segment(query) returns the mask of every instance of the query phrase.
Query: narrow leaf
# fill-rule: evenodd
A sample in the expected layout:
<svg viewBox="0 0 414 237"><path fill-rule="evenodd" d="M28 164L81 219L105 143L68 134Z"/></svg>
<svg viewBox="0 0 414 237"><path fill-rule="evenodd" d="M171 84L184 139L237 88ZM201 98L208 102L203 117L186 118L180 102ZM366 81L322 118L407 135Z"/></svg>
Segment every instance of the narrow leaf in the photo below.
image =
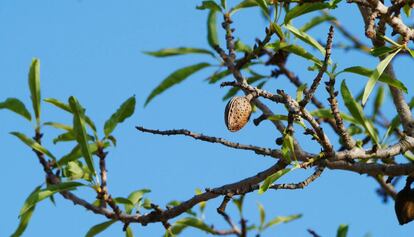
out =
<svg viewBox="0 0 414 237"><path fill-rule="evenodd" d="M295 18L310 12L319 10L330 7L330 3L304 3L299 5L298 5L289 10L286 15L284 20L284 24L288 24L291 20Z"/></svg>
<svg viewBox="0 0 414 237"><path fill-rule="evenodd" d="M105 137L108 137L113 131L119 123L122 123L125 119L130 117L134 113L136 101L135 96L131 96L133 97L128 98L118 109L114 114L112 114L110 118L105 122L104 129Z"/></svg>
<svg viewBox="0 0 414 237"><path fill-rule="evenodd" d="M338 229L337 232L337 233L336 237L347 237L348 227L348 225L345 225L341 224Z"/></svg>
<svg viewBox="0 0 414 237"><path fill-rule="evenodd" d="M25 105L19 100L15 98L7 98L4 102L0 102L0 109L7 109L16 113L20 115L30 121L31 121L31 116L30 112L26 109Z"/></svg>
<svg viewBox="0 0 414 237"><path fill-rule="evenodd" d="M41 98L40 89L40 61L36 58L32 60L32 61L29 72L28 80L31 96L32 103L35 116L38 128L40 125L40 102Z"/></svg>
<svg viewBox="0 0 414 237"><path fill-rule="evenodd" d="M133 192L129 195L127 199L132 203L129 205L125 205L125 209L126 213L131 214L134 207L142 198L145 193L148 193L152 191L148 189L141 189Z"/></svg>
<svg viewBox="0 0 414 237"><path fill-rule="evenodd" d="M213 229L208 225L203 222L203 221L193 217L188 217L181 219L174 223L170 230L173 234L177 234L181 233L183 229L190 226L204 231L208 233L213 234L215 233Z"/></svg>
<svg viewBox="0 0 414 237"><path fill-rule="evenodd" d="M378 80L382 82L392 86L401 90L407 93L408 91L407 87L400 81L392 77L385 73L382 73ZM355 67L350 67L345 69L337 74L338 75L341 73L346 72L353 73L357 74L362 75L368 78L374 73L374 71L364 67L358 66L353 66Z"/></svg>
<svg viewBox="0 0 414 237"><path fill-rule="evenodd" d="M75 97L71 96L69 99L69 104L73 113L73 127L75 136L78 143L81 149L82 153L82 154L89 169L95 177L96 173L94 166L92 154L89 147L88 142L88 135L87 135L85 127L84 114L83 115L84 110L79 103Z"/></svg>
<svg viewBox="0 0 414 237"><path fill-rule="evenodd" d="M328 15L325 15L321 16L317 16L313 18L308 22L300 28L301 31L306 32L313 28L314 27L322 23L327 21L331 21L336 20L336 18L332 16Z"/></svg>
<svg viewBox="0 0 414 237"><path fill-rule="evenodd" d="M365 116L363 112L362 108L355 100L348 88L344 80L341 84L341 93L346 106L349 111L356 121L360 124L365 128L367 132L376 144L378 144L378 136L372 124Z"/></svg>
<svg viewBox="0 0 414 237"><path fill-rule="evenodd" d="M46 155L54 160L56 160L55 156L45 148L34 140L21 133L17 132L11 132L10 134L14 135L15 136L21 140L24 143L30 147L38 152L42 153Z"/></svg>
<svg viewBox="0 0 414 237"><path fill-rule="evenodd" d="M134 237L134 235L130 226L128 226L125 232L125 236L128 237Z"/></svg>
<svg viewBox="0 0 414 237"><path fill-rule="evenodd" d="M196 7L196 9L200 10L204 10L209 9L215 11L221 12L222 11L221 7L215 2L210 0L208 1L204 1L203 0L202 5Z"/></svg>
<svg viewBox="0 0 414 237"><path fill-rule="evenodd" d="M300 214L295 214L297 215L284 216L280 216L273 219L268 222L264 227L266 228L283 223L287 223L300 218L303 216Z"/></svg>
<svg viewBox="0 0 414 237"><path fill-rule="evenodd" d="M389 55L379 63L377 67L374 71L374 73L370 76L369 80L366 85L364 91L362 101L363 106L365 104L375 85L381 75L385 69L394 57L394 56L398 54L398 52L402 49L398 49L393 53Z"/></svg>
<svg viewBox="0 0 414 237"><path fill-rule="evenodd" d="M28 225L33 213L35 209L35 205L32 206L32 207L27 210L24 214L20 216L20 221L18 226L14 233L10 236L13 237L18 237L22 235L26 229ZM35 188L29 196L29 197L33 195L34 193L38 192L41 188L41 186L39 186ZM26 201L24 202L27 202L27 198Z"/></svg>
<svg viewBox="0 0 414 237"><path fill-rule="evenodd" d="M315 39L306 33L294 27L293 25L288 24L284 26L298 38L304 42L319 50L322 54L323 55L325 55L325 50L323 46L318 43Z"/></svg>
<svg viewBox="0 0 414 237"><path fill-rule="evenodd" d="M265 210L262 204L258 204L259 211L260 217L260 225L259 229L263 229L264 225L265 225L265 221L266 215Z"/></svg>
<svg viewBox="0 0 414 237"><path fill-rule="evenodd" d="M258 192L259 194L263 194L270 186L272 184L284 175L288 173L288 172L292 170L292 168L287 168L278 171L264 180L263 184L260 187Z"/></svg>
<svg viewBox="0 0 414 237"><path fill-rule="evenodd" d="M86 235L84 236L89 237L93 237L107 229L110 226L117 221L115 220L110 220L96 225L90 228Z"/></svg>
<svg viewBox="0 0 414 237"><path fill-rule="evenodd" d="M215 47L215 46L219 45L219 42L217 30L217 11L211 10L209 13L207 20L207 35L208 43L210 46L210 47L214 49Z"/></svg>
<svg viewBox="0 0 414 237"><path fill-rule="evenodd" d="M44 189L40 189L34 192L28 197L23 206L19 214L19 217L23 215L33 207L39 202L49 197L58 192L66 191L75 189L76 187L83 186L84 184L76 182L64 182L66 183L61 183L54 185L50 185L46 188Z"/></svg>
<svg viewBox="0 0 414 237"><path fill-rule="evenodd" d="M178 48L168 48L162 49L158 51L148 52L144 52L145 54L150 55L156 57L167 57L180 55L193 54L205 54L209 55L214 56L213 52L209 51L209 50L197 48L180 47Z"/></svg>
<svg viewBox="0 0 414 237"><path fill-rule="evenodd" d="M156 96L162 93L166 90L175 85L181 82L187 78L191 75L204 68L210 66L210 64L206 63L201 63L189 66L182 68L176 71L171 74L165 79L151 92L146 101L145 104L146 105Z"/></svg>

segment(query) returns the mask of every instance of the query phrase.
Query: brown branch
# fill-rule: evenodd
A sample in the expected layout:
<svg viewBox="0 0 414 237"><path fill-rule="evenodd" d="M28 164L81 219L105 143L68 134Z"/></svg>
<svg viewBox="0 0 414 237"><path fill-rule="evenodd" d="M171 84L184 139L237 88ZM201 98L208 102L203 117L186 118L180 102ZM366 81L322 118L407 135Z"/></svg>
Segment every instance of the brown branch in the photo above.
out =
<svg viewBox="0 0 414 237"><path fill-rule="evenodd" d="M236 149L249 150L253 151L257 154L274 157L275 158L281 158L282 156L281 151L274 149L266 148L250 145L245 145L225 140L223 138L207 136L202 134L195 133L188 130L183 129L165 130L165 131L149 129L143 127L137 126L136 129L142 132L155 134L160 135L168 135L166 136L175 135L182 135L191 137L197 140L200 140L212 143L218 143L228 147Z"/></svg>
<svg viewBox="0 0 414 237"><path fill-rule="evenodd" d="M392 184L386 183L386 181L381 177L377 175L377 176L372 177L378 182L382 189L382 190L386 191L384 192L395 200L396 196L397 196L397 192L395 190L394 186Z"/></svg>
<svg viewBox="0 0 414 237"><path fill-rule="evenodd" d="M328 37L327 39L327 43L325 47L325 57L322 66L314 80L310 88L304 96L303 100L299 103L301 107L305 107L309 102L313 96L319 84L322 79L324 73L326 72L330 57L334 33L334 29L332 25L331 25L329 29Z"/></svg>
<svg viewBox="0 0 414 237"><path fill-rule="evenodd" d="M289 190L298 189L303 189L318 178L319 178L323 171L324 171L324 167L317 167L314 173L305 180L299 183L283 184L274 184L269 187L269 189L291 189Z"/></svg>
<svg viewBox="0 0 414 237"><path fill-rule="evenodd" d="M348 132L344 124L342 117L341 118L338 102L336 98L338 94L334 87L335 85L335 78L330 76L330 80L327 84L326 89L328 91L329 95L329 99L328 99L331 109L336 125L338 129L338 133L341 138L346 149L350 150L351 149L355 146L355 142Z"/></svg>

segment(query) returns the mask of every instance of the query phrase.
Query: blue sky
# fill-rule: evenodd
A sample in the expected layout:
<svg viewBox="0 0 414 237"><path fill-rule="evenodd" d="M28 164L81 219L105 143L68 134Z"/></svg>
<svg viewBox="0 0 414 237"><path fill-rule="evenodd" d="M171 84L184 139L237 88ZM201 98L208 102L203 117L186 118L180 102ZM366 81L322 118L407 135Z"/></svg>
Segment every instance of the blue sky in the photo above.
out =
<svg viewBox="0 0 414 237"><path fill-rule="evenodd" d="M223 120L224 103L221 99L226 92L217 85L209 85L203 81L214 69L202 71L156 98L144 109L144 103L151 90L175 69L203 61L215 63L208 57L186 56L163 59L152 58L141 53L166 47L190 46L195 47L206 47L206 12L194 10L199 1L147 1L69 0L63 1L41 0L36 1L2 0L0 4L0 102L10 96L20 98L29 106L30 102L27 80L28 67L33 57L41 59L42 98L52 97L65 101L71 95L76 96L101 129L106 120L124 100L136 94L137 104L135 115L117 128L115 135L118 139L118 147L109 151L108 165L109 191L115 196L126 196L133 190L149 187L152 191L148 196L153 202L163 206L171 200L185 200L192 196L196 188L215 187L251 176L272 165L274 161L246 151L231 150L215 144L209 144L182 137L163 137L140 133L135 130L136 125L162 129L183 128L243 143L274 147L274 139L280 135L268 121L257 127L250 123L238 133L230 133L225 128ZM317 181L303 190L289 191L269 191L263 195L253 194L246 196L246 215L251 224L259 221L257 206L260 202L266 207L268 219L278 215L304 214L299 220L270 229L262 236L308 236L306 229L311 228L323 236L333 236L340 224L350 224L349 236L407 236L414 231L414 224L399 226L395 217L393 203L383 204L375 193L376 183L372 178L348 172L327 170ZM33 125L10 112L0 111L1 120L0 133L3 165L0 174L2 189L2 226L0 236L9 236L18 224L17 215L26 197L34 187L44 182L44 175L32 152L7 132L18 131L32 135ZM56 208L48 200L40 203L24 236L83 236L92 225L102 222L104 218L91 214L57 196ZM250 44L263 35L264 22L257 10L250 10L235 16L236 36ZM356 7L341 2L342 9L334 12L353 33L363 37L363 27ZM334 50L333 59L342 68L360 64L371 68L378 62L359 53ZM398 77L410 89L413 85L410 79L412 59L400 56L395 62ZM42 121L58 121L70 123L71 119L67 114L43 103ZM306 70L310 63L292 57L289 66L303 81L310 82L314 74ZM62 156L72 148L66 144L54 146L49 141L58 134L55 130L44 128L46 146L57 156ZM215 210L221 202L217 199L207 203L206 221L224 229L225 224ZM163 229L161 224L153 224L146 227L132 225L136 236L161 236ZM360 90L365 83L365 79L347 74L347 83L353 89ZM285 177L280 181L291 182L302 180L311 171L298 171ZM294 92L284 78L268 84L266 88L273 91L279 87ZM122 225L113 226L100 236L122 236ZM327 34L328 24L310 32L319 40ZM315 151L320 148L304 139L300 141L303 147ZM185 231L182 236L200 236L201 232ZM92 192L80 191L89 201L94 199ZM387 114L396 112L387 102L384 107ZM302 25L307 19L298 19L294 25ZM273 109L282 113L283 107L271 105ZM340 42L343 38L337 33L334 42ZM229 211L236 216L235 209L231 206ZM326 96L321 87L320 94Z"/></svg>

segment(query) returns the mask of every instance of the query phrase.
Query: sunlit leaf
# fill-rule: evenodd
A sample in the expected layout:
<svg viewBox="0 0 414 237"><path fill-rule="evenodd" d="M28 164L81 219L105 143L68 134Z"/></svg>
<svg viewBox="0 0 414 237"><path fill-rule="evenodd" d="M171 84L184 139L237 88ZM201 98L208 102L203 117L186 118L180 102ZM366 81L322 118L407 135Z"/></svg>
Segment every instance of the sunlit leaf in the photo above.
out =
<svg viewBox="0 0 414 237"><path fill-rule="evenodd" d="M125 234L126 237L134 237L134 235L130 226L129 225L126 229Z"/></svg>
<svg viewBox="0 0 414 237"><path fill-rule="evenodd" d="M284 20L284 24L288 24L291 20L295 18L310 12L320 10L327 8L332 8L336 7L336 3L335 5L333 5L330 3L319 3L315 2L317 3L304 3L296 6L289 10L286 15Z"/></svg>
<svg viewBox="0 0 414 237"><path fill-rule="evenodd" d="M80 145L78 144L66 155L64 156L57 162L59 166L62 166L66 164L71 161L74 161L78 159L83 156L83 154ZM92 154L95 154L98 148L96 144L97 143L92 143L88 144L90 150ZM104 148L108 147L110 143L106 142L103 145Z"/></svg>
<svg viewBox="0 0 414 237"><path fill-rule="evenodd" d="M365 104L375 85L378 80L385 69L391 61L395 55L397 55L400 50L401 49L399 49L394 52L395 53L390 54L380 62L374 72L370 77L365 87L363 96L362 101L363 106Z"/></svg>
<svg viewBox="0 0 414 237"><path fill-rule="evenodd" d="M196 9L200 10L204 10L209 9L215 11L221 12L222 11L221 7L214 1L210 0L208 1L203 1L201 5L196 7Z"/></svg>
<svg viewBox="0 0 414 237"><path fill-rule="evenodd" d="M321 16L317 16L313 18L299 29L304 32L305 32L322 23L327 21L331 21L336 20L336 18L332 16L328 15L325 15Z"/></svg>
<svg viewBox="0 0 414 237"><path fill-rule="evenodd" d="M18 226L14 233L10 236L13 237L18 237L22 235L26 229L28 225L33 213L35 209L35 205L34 205L28 209L24 214L20 216L20 221ZM37 186L31 193L28 198L35 194L36 193L41 189L41 186ZM26 199L25 203L29 202L28 201L28 199Z"/></svg>
<svg viewBox="0 0 414 237"><path fill-rule="evenodd" d="M31 115L30 113L25 106L21 101L15 98L7 98L4 102L0 102L0 109L7 109L16 113L20 115L30 121L31 121Z"/></svg>
<svg viewBox="0 0 414 237"><path fill-rule="evenodd" d="M55 156L45 148L37 142L31 138L30 138L23 134L18 132L11 132L10 134L14 135L15 136L21 140L24 143L30 147L38 152L42 153L46 155L54 160L56 160Z"/></svg>
<svg viewBox="0 0 414 237"><path fill-rule="evenodd" d="M209 55L214 56L213 52L209 51L209 50L197 48L180 47L178 48L167 48L156 51L148 52L144 52L145 54L150 55L156 57L167 57L180 55L193 54L205 54Z"/></svg>
<svg viewBox="0 0 414 237"><path fill-rule="evenodd" d="M345 80L343 80L341 86L341 94L347 108L356 121L360 124L365 128L367 132L375 143L378 144L378 136L371 122L366 118L364 114L361 106L357 103L346 85Z"/></svg>
<svg viewBox="0 0 414 237"><path fill-rule="evenodd" d="M107 229L110 226L117 221L115 220L110 220L96 225L90 228L85 237L93 237Z"/></svg>
<svg viewBox="0 0 414 237"><path fill-rule="evenodd" d="M126 213L131 214L134 207L142 198L145 193L148 193L152 191L148 189L139 189L141 190L137 190L131 193L130 194L127 199L131 202L131 204L125 205L125 209Z"/></svg>
<svg viewBox="0 0 414 237"><path fill-rule="evenodd" d="M263 229L264 225L265 225L265 221L266 215L265 210L262 204L259 203L258 205L260 217L260 224L259 229Z"/></svg>
<svg viewBox="0 0 414 237"><path fill-rule="evenodd" d="M336 237L347 237L348 227L348 225L341 224L338 228Z"/></svg>
<svg viewBox="0 0 414 237"><path fill-rule="evenodd" d="M24 215L27 211L39 202L49 197L58 192L59 192L76 189L76 187L83 186L84 184L76 182L64 182L66 183L61 183L54 185L49 185L48 187L44 189L40 189L34 192L28 197L23 206L19 214L19 216L20 216Z"/></svg>
<svg viewBox="0 0 414 237"><path fill-rule="evenodd" d="M88 134L86 133L84 115L84 110L81 106L78 101L75 97L71 96L69 99L69 104L73 113L73 130L77 141L79 145L86 163L89 169L95 177L96 173L94 166L92 154L88 143Z"/></svg>
<svg viewBox="0 0 414 237"><path fill-rule="evenodd" d="M323 54L321 55L325 55L325 50L323 46L317 41L312 37L306 33L294 27L293 25L288 24L284 26L287 29L292 33L299 39L317 49Z"/></svg>
<svg viewBox="0 0 414 237"><path fill-rule="evenodd" d="M105 137L107 137L111 134L118 124L123 122L126 119L130 117L134 113L136 101L135 96L131 96L133 97L128 98L118 109L114 114L112 114L110 118L105 122L104 129Z"/></svg>
<svg viewBox="0 0 414 237"><path fill-rule="evenodd" d="M171 87L181 82L187 78L191 75L204 68L210 66L210 64L206 63L201 63L189 66L188 66L175 71L171 74L165 79L151 92L146 101L145 104L146 105L155 97Z"/></svg>
<svg viewBox="0 0 414 237"><path fill-rule="evenodd" d="M261 184L258 192L259 194L263 194L270 186L272 184L284 175L291 171L293 169L291 168L287 168L278 171L265 179L263 183Z"/></svg>
<svg viewBox="0 0 414 237"><path fill-rule="evenodd" d="M181 219L174 223L170 228L171 232L174 234L178 234L182 232L185 228L189 227L193 227L211 234L215 233L214 232L214 231L209 225L205 224L202 220L192 217L187 217L182 219Z"/></svg>
<svg viewBox="0 0 414 237"><path fill-rule="evenodd" d="M387 74L386 73L382 73L378 80L401 90L407 93L408 91L407 87L400 81L395 78L393 78ZM355 67L350 67L345 69L337 74L338 75L341 73L346 72L353 73L365 76L365 77L370 78L374 71L360 66L353 66Z"/></svg>
<svg viewBox="0 0 414 237"><path fill-rule="evenodd" d="M300 218L303 216L300 214L295 214L297 215L283 216L279 216L271 220L267 223L265 224L264 228L266 228L283 223L287 223Z"/></svg>
<svg viewBox="0 0 414 237"><path fill-rule="evenodd" d="M207 22L207 37L208 43L210 46L210 47L214 49L218 44L219 46L219 42L217 30L217 11L211 10L208 15Z"/></svg>
<svg viewBox="0 0 414 237"><path fill-rule="evenodd" d="M36 58L32 60L32 61L29 72L28 80L31 96L32 103L35 116L38 128L40 125L40 102L41 98L40 87L40 61Z"/></svg>

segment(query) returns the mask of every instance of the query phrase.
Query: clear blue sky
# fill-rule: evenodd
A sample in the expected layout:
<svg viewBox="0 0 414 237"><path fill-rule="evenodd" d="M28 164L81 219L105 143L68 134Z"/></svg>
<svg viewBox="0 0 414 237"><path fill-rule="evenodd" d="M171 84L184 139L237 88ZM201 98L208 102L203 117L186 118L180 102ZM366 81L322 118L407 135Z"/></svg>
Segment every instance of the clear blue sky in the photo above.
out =
<svg viewBox="0 0 414 237"><path fill-rule="evenodd" d="M194 10L199 1L148 1L68 0L64 1L42 0L32 1L2 0L0 4L0 101L10 97L20 98L30 106L27 78L28 67L33 56L41 59L42 96L66 100L69 95L77 96L99 128L123 100L135 94L138 102L135 115L117 129L118 147L110 150L108 161L109 191L115 196L127 196L130 192L140 188L152 188L149 198L162 207L171 200L185 200L192 196L196 188L214 187L250 176L272 165L274 161L248 152L227 149L219 145L205 143L182 137L163 137L139 133L133 128L137 125L162 129L183 128L243 143L274 147L274 139L279 135L268 121L257 127L250 123L238 133L230 133L225 128L223 120L224 103L221 99L226 91L217 85L209 86L203 81L213 70L205 70L156 98L145 109L143 104L152 89L165 77L175 69L205 60L215 62L208 58L187 56L165 59L157 59L143 55L142 51L181 46L206 47L206 12ZM348 172L327 170L319 179L304 190L290 191L270 191L263 195L251 194L246 197L246 216L252 224L258 221L257 203L261 203L266 207L268 219L278 215L304 214L300 220L270 229L262 236L309 236L305 229L311 228L323 236L334 236L340 224L350 224L349 236L409 236L414 230L414 224L399 226L395 217L393 203L384 205L375 193L376 184L372 178ZM8 112L0 111L0 139L2 150L1 186L2 220L0 236L9 236L18 224L17 215L26 197L34 187L44 182L44 175L32 152L7 132L18 131L31 135L34 127L22 118ZM56 196L57 207L46 201L39 204L24 236L83 236L91 226L105 220ZM250 10L235 17L236 35L248 43L263 35L264 22L257 10ZM342 68L359 64L372 68L378 62L359 53L334 50L333 59ZM356 7L342 3L344 9L335 13L355 34L363 37L363 27ZM412 94L412 58L399 57L395 64L405 69L396 71L400 80L404 82ZM71 121L68 115L43 103L42 121ZM314 75L306 70L308 63L292 57L289 66L308 84ZM207 222L218 227L227 227L215 211L221 200L216 199L207 204ZM163 229L162 224L153 224L144 228L138 225L132 225L136 236L161 236ZM294 91L284 78L267 84L269 91L278 88ZM69 146L44 143L55 154L60 157L70 150ZM300 181L310 172L297 171L280 180L287 182ZM347 83L354 89L361 89L366 79L349 75ZM100 236L122 236L122 225L113 226ZM328 26L324 26L310 32L319 39L327 34ZM45 140L51 139L58 133L54 130L45 127ZM315 151L320 148L302 139L302 146ZM186 231L182 236L201 236L200 232ZM82 192L90 201L95 197L91 192ZM396 112L387 103L385 108L388 114ZM299 27L307 19L294 21ZM281 105L271 107L282 112ZM335 43L343 39L337 34Z"/></svg>

